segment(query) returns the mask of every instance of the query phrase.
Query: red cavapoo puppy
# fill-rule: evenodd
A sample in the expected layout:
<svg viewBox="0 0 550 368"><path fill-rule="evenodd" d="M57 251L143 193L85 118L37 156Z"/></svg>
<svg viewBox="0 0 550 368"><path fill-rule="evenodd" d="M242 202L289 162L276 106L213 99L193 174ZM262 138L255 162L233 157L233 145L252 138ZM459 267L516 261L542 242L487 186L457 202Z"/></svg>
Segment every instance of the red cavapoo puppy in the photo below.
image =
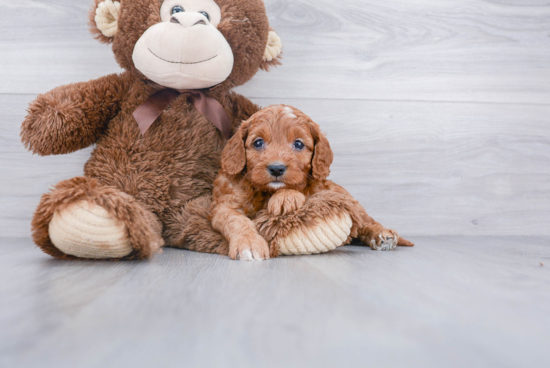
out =
<svg viewBox="0 0 550 368"><path fill-rule="evenodd" d="M350 214L353 229L345 244L356 238L378 250L391 250L397 245L413 246L410 242L399 237L394 230L387 229L372 219L363 208L344 188L326 179L329 174L333 156L329 143L317 124L301 111L289 106L277 105L262 109L242 124L239 130L229 141L222 154L221 170L214 184L213 197L212 226L229 241L229 256L234 259L249 260L261 260L278 255L278 248L270 240L277 236L274 232L283 232L296 225L289 224L286 229L275 230L271 225L271 234L262 234L258 218L263 216L263 223L276 221L304 208L322 215L321 207L315 209L315 202L322 206L339 206Z"/></svg>

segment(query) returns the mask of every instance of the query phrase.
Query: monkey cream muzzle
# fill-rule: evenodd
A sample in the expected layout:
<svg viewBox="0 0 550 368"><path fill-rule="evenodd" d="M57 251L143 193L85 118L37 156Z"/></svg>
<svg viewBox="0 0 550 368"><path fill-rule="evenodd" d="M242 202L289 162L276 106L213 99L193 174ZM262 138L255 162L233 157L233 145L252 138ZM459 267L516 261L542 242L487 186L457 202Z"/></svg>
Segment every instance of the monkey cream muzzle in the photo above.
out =
<svg viewBox="0 0 550 368"><path fill-rule="evenodd" d="M212 25L207 22L199 22L195 14L192 20L190 15L186 17L178 17L179 22L165 22L157 24L149 28L138 41L134 49L133 60L136 68L148 78L154 82L165 87L177 89L202 89L211 87L220 83L227 79L231 73L234 62L234 57L230 46L222 34Z"/></svg>

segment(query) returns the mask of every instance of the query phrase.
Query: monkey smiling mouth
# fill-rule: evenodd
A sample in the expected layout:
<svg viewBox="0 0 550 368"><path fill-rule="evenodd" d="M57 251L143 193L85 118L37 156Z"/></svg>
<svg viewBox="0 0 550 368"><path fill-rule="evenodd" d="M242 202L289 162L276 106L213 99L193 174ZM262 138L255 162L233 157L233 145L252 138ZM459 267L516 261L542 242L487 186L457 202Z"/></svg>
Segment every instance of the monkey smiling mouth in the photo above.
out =
<svg viewBox="0 0 550 368"><path fill-rule="evenodd" d="M208 59L202 61L192 62L181 62L171 61L164 59L157 55L149 48L148 49L150 52L152 54L159 59L169 63L180 64L197 64L212 60L213 59L219 55L216 55Z"/></svg>

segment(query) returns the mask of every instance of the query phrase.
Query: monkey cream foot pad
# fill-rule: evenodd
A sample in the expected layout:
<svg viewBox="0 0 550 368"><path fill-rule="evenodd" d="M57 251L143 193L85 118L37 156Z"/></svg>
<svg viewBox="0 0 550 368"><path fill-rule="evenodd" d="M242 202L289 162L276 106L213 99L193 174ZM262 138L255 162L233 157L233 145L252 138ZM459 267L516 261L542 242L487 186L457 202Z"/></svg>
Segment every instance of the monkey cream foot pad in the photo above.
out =
<svg viewBox="0 0 550 368"><path fill-rule="evenodd" d="M118 258L126 256L133 251L126 226L120 221L111 216L104 208L88 201L80 201L60 211L56 211L49 225L49 235L52 242L57 248L66 254L82 258L102 259L107 258Z"/></svg>
<svg viewBox="0 0 550 368"><path fill-rule="evenodd" d="M280 254L287 255L297 255L323 253L330 251L344 244L350 234L352 223L351 217L347 213L342 217L335 217L326 219L326 222L306 229L296 229L291 232L288 237L281 239L277 242Z"/></svg>

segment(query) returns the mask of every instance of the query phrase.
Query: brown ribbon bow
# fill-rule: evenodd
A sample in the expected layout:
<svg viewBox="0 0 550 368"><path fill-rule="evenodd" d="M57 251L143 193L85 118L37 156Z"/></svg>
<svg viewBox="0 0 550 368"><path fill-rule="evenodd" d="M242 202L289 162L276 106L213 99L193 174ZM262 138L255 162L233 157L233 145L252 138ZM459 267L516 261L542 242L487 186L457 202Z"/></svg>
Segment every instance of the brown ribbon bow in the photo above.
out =
<svg viewBox="0 0 550 368"><path fill-rule="evenodd" d="M181 94L187 94L189 99L197 110L223 133L228 140L231 135L231 120L223 107L218 101L203 90L178 90L167 88L163 88L153 94L141 105L134 111L133 115L137 123L142 134L143 135L174 99L175 99Z"/></svg>

